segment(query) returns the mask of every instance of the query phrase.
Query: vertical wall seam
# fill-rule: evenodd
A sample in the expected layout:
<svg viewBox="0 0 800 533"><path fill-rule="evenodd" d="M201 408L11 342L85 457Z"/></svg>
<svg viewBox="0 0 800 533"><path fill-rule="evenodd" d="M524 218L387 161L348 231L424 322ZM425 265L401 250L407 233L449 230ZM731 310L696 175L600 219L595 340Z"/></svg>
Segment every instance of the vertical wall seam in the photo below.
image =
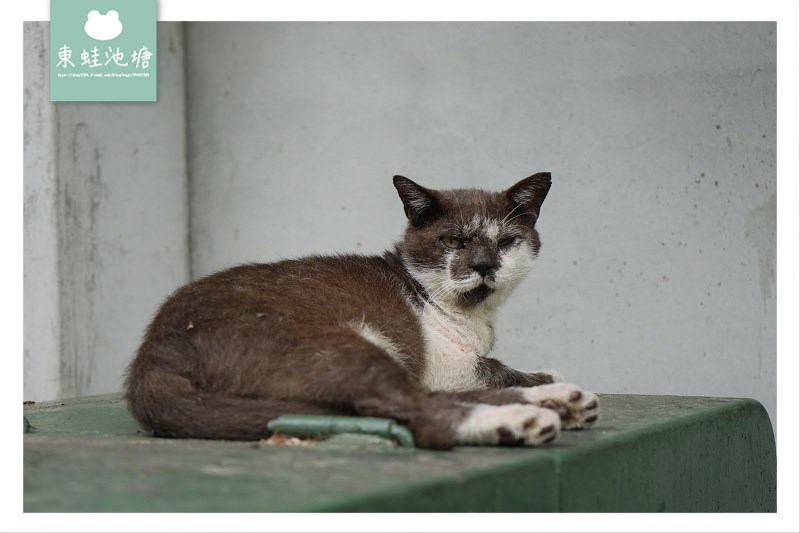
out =
<svg viewBox="0 0 800 533"><path fill-rule="evenodd" d="M62 145L62 123L63 119L59 104L53 103L55 120L54 145L55 156L54 161L54 178L56 202L56 256L57 290L58 335L59 364L58 397L75 396L79 393L76 373L77 363L77 350L75 346L75 330L71 321L73 314L69 307L70 297L66 283L68 276L68 263L64 257L68 240L66 234L68 230L67 225L66 201L67 186L63 177L63 166L62 157L64 153ZM73 349L69 349L68 345L72 341Z"/></svg>
<svg viewBox="0 0 800 533"><path fill-rule="evenodd" d="M192 174L190 108L189 63L188 22L180 22L180 28L181 42L183 55L182 59L183 91L183 146L184 168L184 193L185 211L187 219L186 224L186 247L187 281L193 280L195 276L194 256L193 213L193 195Z"/></svg>
<svg viewBox="0 0 800 533"><path fill-rule="evenodd" d="M54 192L53 196L56 228L55 235L55 264L56 282L55 301L54 305L57 315L56 337L55 342L58 352L56 356L57 362L57 383L56 398L61 398L65 395L64 376L65 353L64 346L65 317L63 301L64 281L62 250L64 241L63 233L63 213L61 169L61 121L60 106L50 100L49 104L52 110L54 126L51 135L50 141L53 148L53 174ZM44 47L48 52L48 57L44 70L48 86L50 81L49 55L50 45L50 28L48 21L43 37Z"/></svg>

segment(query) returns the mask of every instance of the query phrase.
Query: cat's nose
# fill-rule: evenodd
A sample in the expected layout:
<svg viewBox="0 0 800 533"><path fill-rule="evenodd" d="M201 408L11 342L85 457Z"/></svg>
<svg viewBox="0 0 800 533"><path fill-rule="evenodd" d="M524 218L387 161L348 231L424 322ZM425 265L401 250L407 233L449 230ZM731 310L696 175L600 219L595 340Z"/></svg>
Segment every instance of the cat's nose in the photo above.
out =
<svg viewBox="0 0 800 533"><path fill-rule="evenodd" d="M493 265L486 261L482 261L472 265L472 268L484 277L493 269Z"/></svg>

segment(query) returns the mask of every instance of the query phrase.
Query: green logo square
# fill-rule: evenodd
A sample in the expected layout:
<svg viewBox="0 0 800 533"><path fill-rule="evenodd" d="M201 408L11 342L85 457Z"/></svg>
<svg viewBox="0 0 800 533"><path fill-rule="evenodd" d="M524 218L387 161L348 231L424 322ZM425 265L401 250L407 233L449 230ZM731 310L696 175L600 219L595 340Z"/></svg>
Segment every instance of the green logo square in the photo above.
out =
<svg viewBox="0 0 800 533"><path fill-rule="evenodd" d="M51 0L50 45L50 89L51 101L156 101L157 94L156 37L156 0Z"/></svg>

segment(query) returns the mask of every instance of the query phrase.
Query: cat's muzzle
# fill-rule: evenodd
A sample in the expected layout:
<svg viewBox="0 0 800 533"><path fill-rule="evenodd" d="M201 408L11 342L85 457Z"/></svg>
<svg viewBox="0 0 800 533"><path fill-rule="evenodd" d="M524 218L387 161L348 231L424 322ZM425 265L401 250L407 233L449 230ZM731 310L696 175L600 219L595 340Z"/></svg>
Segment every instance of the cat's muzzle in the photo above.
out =
<svg viewBox="0 0 800 533"><path fill-rule="evenodd" d="M463 304L470 305L474 305L482 302L492 294L496 290L485 282L472 289L461 294L460 299Z"/></svg>

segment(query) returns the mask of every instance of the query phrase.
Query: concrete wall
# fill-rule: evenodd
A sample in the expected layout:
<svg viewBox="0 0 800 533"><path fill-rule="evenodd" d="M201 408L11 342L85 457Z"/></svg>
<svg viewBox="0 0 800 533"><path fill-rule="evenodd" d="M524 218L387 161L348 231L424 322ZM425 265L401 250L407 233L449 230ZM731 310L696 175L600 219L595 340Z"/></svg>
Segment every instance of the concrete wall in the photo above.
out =
<svg viewBox="0 0 800 533"><path fill-rule="evenodd" d="M568 379L600 392L745 396L764 402L775 421L776 315L775 301L776 119L776 25L769 23L532 23L508 24L189 23L185 25L186 117L191 275L195 277L245 261L266 261L316 252L349 251L378 252L392 244L404 227L402 207L391 184L391 175L401 173L432 187L476 186L499 190L538 170L551 170L554 182L539 224L543 245L538 268L501 312L497 356L519 368L553 367L562 370ZM107 190L83 208L81 227L91 223L91 206L111 212L122 206L148 213L150 227L112 234L101 261L94 259L62 283L84 295L90 274L117 278L114 291L91 291L95 320L79 327L97 336L104 326L136 330L137 341L157 300L186 277L179 236L155 235L179 226L186 211L151 206L181 205L178 191L166 201L156 189ZM163 92L181 87L174 68L159 71L159 113L118 115L115 122L132 128L129 142L145 143L145 125L161 119L171 124L147 154L169 153L182 117ZM120 382L109 379L136 347L131 335L81 341L80 348L59 357L77 361L93 359L92 383L112 390ZM94 164L91 147L108 136L99 119L89 121L90 106L76 107L69 120L88 125L73 135L86 154L85 175L114 176L124 152L104 151L109 157ZM120 250L135 242L152 250L174 250L147 264L147 283L139 279L144 271L127 264ZM146 157L151 174L180 181L180 163ZM124 317L109 314L121 301L142 311ZM59 305L80 323L85 303ZM96 234L108 235L109 216L94 225ZM61 151L73 141L62 134L57 138ZM108 113L122 113L123 106L108 105ZM39 246L52 250L54 244L43 237ZM35 128L26 114L26 132ZM63 155L57 165L70 168Z"/></svg>
<svg viewBox="0 0 800 533"><path fill-rule="evenodd" d="M26 398L56 399L61 391L58 251L58 234L59 222L56 167L56 130L54 106L49 101L49 24L26 23L23 30L24 40L24 90L23 103L24 129L23 133L24 171L23 242L24 282L24 393Z"/></svg>
<svg viewBox="0 0 800 533"><path fill-rule="evenodd" d="M499 190L536 171L551 170L554 183L539 221L543 244L538 269L501 314L497 355L519 368L555 367L585 387L605 392L741 396L756 397L775 413L776 323L775 291L776 129L776 45L774 24L721 23L699 24L452 24L198 23L187 27L193 272L198 276L240 262L333 251L377 252L389 246L405 226L402 207L391 184L391 175L401 173L432 187L476 186Z"/></svg>
<svg viewBox="0 0 800 533"><path fill-rule="evenodd" d="M187 183L184 126L183 26L176 23L158 25L158 103L50 103L49 98L49 24L25 23L24 119L25 123L24 286L24 394L26 399L43 400L120 390L124 372L157 305L173 288L189 280Z"/></svg>

